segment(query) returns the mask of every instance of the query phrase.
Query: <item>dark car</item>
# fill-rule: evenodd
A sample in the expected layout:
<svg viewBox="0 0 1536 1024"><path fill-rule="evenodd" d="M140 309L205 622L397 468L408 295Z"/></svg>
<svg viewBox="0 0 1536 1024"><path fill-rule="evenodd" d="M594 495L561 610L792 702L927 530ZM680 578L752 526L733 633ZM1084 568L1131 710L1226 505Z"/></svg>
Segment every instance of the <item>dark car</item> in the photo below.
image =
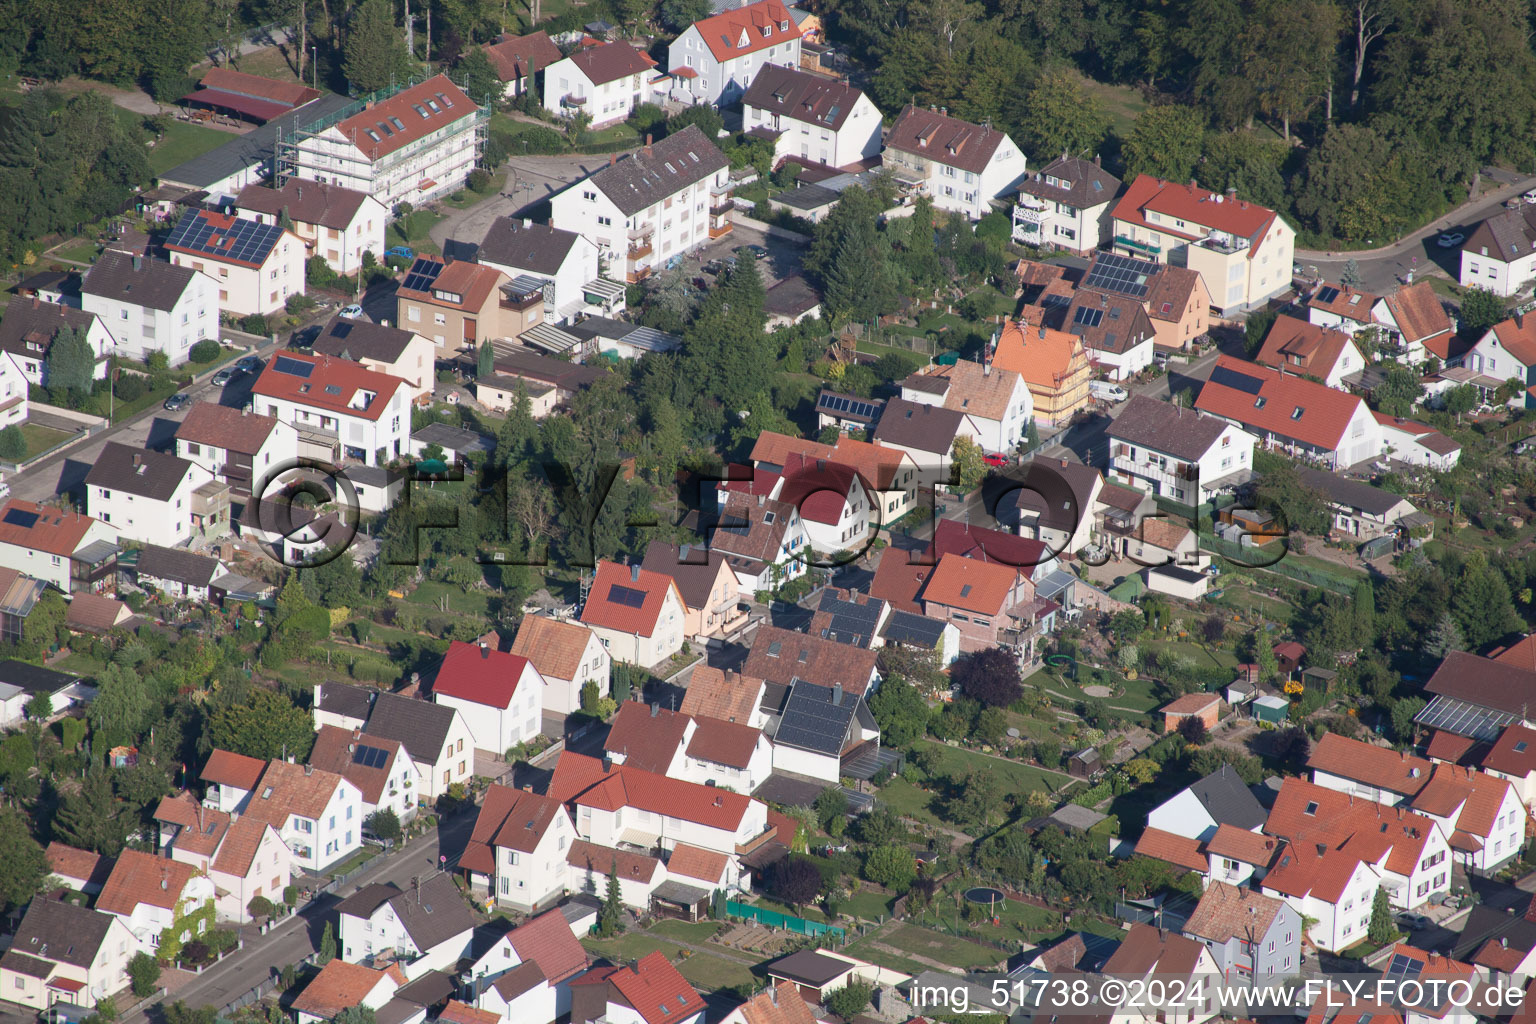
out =
<svg viewBox="0 0 1536 1024"><path fill-rule="evenodd" d="M749 244L739 247L735 250L738 254L743 252L751 254L755 258L759 260L769 257L769 251L766 247L755 244Z"/></svg>
<svg viewBox="0 0 1536 1024"><path fill-rule="evenodd" d="M166 399L163 405L164 410L172 412L179 411L190 404L190 398L184 394L178 393L172 395Z"/></svg>
<svg viewBox="0 0 1536 1024"><path fill-rule="evenodd" d="M235 369L241 372L254 374L260 372L263 367L262 361L258 357L252 356L246 356L237 361L235 365Z"/></svg>
<svg viewBox="0 0 1536 1024"><path fill-rule="evenodd" d="M725 269L725 262L720 259L716 258L710 260L703 264L702 269L704 273L712 275L717 275Z"/></svg>
<svg viewBox="0 0 1536 1024"><path fill-rule="evenodd" d="M294 333L290 343L291 347L301 349L310 349L323 331L322 325L316 324L305 328Z"/></svg>
<svg viewBox="0 0 1536 1024"><path fill-rule="evenodd" d="M234 378L236 374L235 370L228 368L219 370L212 378L211 383L217 387L223 387L229 384Z"/></svg>

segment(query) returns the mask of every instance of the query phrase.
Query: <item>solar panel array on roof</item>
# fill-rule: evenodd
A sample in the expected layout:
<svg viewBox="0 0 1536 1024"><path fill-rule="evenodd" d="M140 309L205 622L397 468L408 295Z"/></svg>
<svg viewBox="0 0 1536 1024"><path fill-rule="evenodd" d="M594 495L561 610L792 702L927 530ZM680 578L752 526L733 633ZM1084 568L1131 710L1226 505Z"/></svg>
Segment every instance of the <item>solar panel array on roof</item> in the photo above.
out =
<svg viewBox="0 0 1536 1024"><path fill-rule="evenodd" d="M430 291L434 282L443 269L444 264L437 260L425 257L418 257L412 265L400 287L404 289L419 291Z"/></svg>
<svg viewBox="0 0 1536 1024"><path fill-rule="evenodd" d="M898 610L892 612L883 631L883 635L887 641L902 643L921 648L933 648L938 647L947 623L908 612Z"/></svg>
<svg viewBox="0 0 1536 1024"><path fill-rule="evenodd" d="M1114 292L1144 299L1148 291L1148 279L1158 269L1156 264L1121 256L1104 253L1098 253L1081 286L1090 289Z"/></svg>
<svg viewBox="0 0 1536 1024"><path fill-rule="evenodd" d="M881 407L875 403L853 397L823 391L818 398L818 411L825 411L831 413L871 420L875 417Z"/></svg>
<svg viewBox="0 0 1536 1024"><path fill-rule="evenodd" d="M385 766L389 759L388 751L381 748L365 745L357 745L352 758L354 762L365 768L380 768Z"/></svg>
<svg viewBox="0 0 1536 1024"><path fill-rule="evenodd" d="M1242 373L1230 367L1218 365L1210 375L1210 382L1252 395L1257 395L1262 389L1263 381L1259 378Z"/></svg>
<svg viewBox="0 0 1536 1024"><path fill-rule="evenodd" d="M1326 304L1331 303L1340 295L1340 289L1330 286L1325 286L1318 291L1317 300L1322 303Z"/></svg>
<svg viewBox="0 0 1536 1024"><path fill-rule="evenodd" d="M175 226L165 244L235 261L262 264L284 230L276 225L269 225L237 217L226 227L222 227L195 213L189 213Z"/></svg>
<svg viewBox="0 0 1536 1024"><path fill-rule="evenodd" d="M31 529L38 521L40 516L36 513L19 509L9 509L4 514L4 523L24 529Z"/></svg>
<svg viewBox="0 0 1536 1024"><path fill-rule="evenodd" d="M1086 306L1079 306L1074 315L1074 326L1081 326L1087 328L1097 327L1103 319L1103 310Z"/></svg>
<svg viewBox="0 0 1536 1024"><path fill-rule="evenodd" d="M1410 978L1420 976L1424 965L1422 960L1398 952L1393 957L1390 965L1386 973L1389 977L1396 976Z"/></svg>
<svg viewBox="0 0 1536 1024"><path fill-rule="evenodd" d="M309 362L281 355L277 355L272 365L274 371L306 379L310 377L315 365Z"/></svg>
<svg viewBox="0 0 1536 1024"><path fill-rule="evenodd" d="M646 595L644 591L628 587L615 585L611 587L609 594L609 602L627 607L638 608L643 606Z"/></svg>
<svg viewBox="0 0 1536 1024"><path fill-rule="evenodd" d="M857 698L844 692L840 687L824 687L797 679L793 684L774 742L830 755L839 755L857 704Z"/></svg>
<svg viewBox="0 0 1536 1024"><path fill-rule="evenodd" d="M1441 695L1437 695L1414 719L1416 723L1472 739L1493 741L1505 727L1519 720L1518 716Z"/></svg>

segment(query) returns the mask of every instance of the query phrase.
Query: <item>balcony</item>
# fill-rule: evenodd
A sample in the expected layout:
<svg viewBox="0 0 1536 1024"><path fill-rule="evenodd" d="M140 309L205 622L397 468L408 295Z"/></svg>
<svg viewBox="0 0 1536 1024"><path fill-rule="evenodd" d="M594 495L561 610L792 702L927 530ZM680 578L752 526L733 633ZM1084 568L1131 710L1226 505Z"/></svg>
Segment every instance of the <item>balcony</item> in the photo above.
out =
<svg viewBox="0 0 1536 1024"><path fill-rule="evenodd" d="M652 254L655 249L648 239L630 244L627 250L627 258L632 261L643 258Z"/></svg>
<svg viewBox="0 0 1536 1024"><path fill-rule="evenodd" d="M1199 247L1225 255L1231 255L1249 249L1249 239L1232 235L1225 232L1212 232L1210 235L1196 243Z"/></svg>
<svg viewBox="0 0 1536 1024"><path fill-rule="evenodd" d="M729 199L718 205L709 207L709 213L711 217L723 217L727 215L735 208L734 203Z"/></svg>
<svg viewBox="0 0 1536 1024"><path fill-rule="evenodd" d="M710 186L710 196L717 197L728 195L736 185L728 179L725 182L714 184Z"/></svg>
<svg viewBox="0 0 1536 1024"><path fill-rule="evenodd" d="M711 226L708 231L710 239L718 239L732 232L733 226L730 222L726 222L718 226Z"/></svg>
<svg viewBox="0 0 1536 1024"><path fill-rule="evenodd" d="M652 267L648 265L639 267L625 274L626 283L633 284L639 283L652 275Z"/></svg>
<svg viewBox="0 0 1536 1024"><path fill-rule="evenodd" d="M539 290L525 293L519 293L504 289L497 305L501 309L521 313L543 305L543 291Z"/></svg>
<svg viewBox="0 0 1536 1024"><path fill-rule="evenodd" d="M1116 235L1114 239L1114 247L1123 248L1155 257L1159 256L1162 252L1161 246L1154 245L1125 236Z"/></svg>
<svg viewBox="0 0 1536 1024"><path fill-rule="evenodd" d="M561 98L561 106L569 108L573 108L578 110L583 108L587 102L587 98L583 96L576 96L571 94L567 94Z"/></svg>

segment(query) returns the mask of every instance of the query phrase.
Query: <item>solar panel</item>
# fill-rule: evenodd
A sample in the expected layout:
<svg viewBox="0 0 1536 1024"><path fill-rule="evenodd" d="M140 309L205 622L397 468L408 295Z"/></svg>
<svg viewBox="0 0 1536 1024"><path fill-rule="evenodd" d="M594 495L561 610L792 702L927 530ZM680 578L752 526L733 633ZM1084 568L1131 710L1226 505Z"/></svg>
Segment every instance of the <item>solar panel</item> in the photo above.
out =
<svg viewBox="0 0 1536 1024"><path fill-rule="evenodd" d="M167 245L235 261L262 264L282 233L282 228L236 217L228 226L216 225L195 210L182 219L173 230L167 241Z"/></svg>
<svg viewBox="0 0 1536 1024"><path fill-rule="evenodd" d="M1157 265L1149 262L1107 253L1098 253L1081 287L1097 290L1108 291L1143 299L1148 291L1148 279L1157 272Z"/></svg>
<svg viewBox="0 0 1536 1024"><path fill-rule="evenodd" d="M1424 965L1422 961L1401 953L1396 953L1393 958L1387 972L1387 976L1417 977L1422 971Z"/></svg>
<svg viewBox="0 0 1536 1024"><path fill-rule="evenodd" d="M1413 720L1419 724L1476 740L1495 740L1505 726L1518 720L1518 716L1438 694Z"/></svg>
<svg viewBox="0 0 1536 1024"><path fill-rule="evenodd" d="M1340 289L1330 286L1325 286L1319 290L1317 297L1317 301L1325 304L1332 303L1340 294Z"/></svg>
<svg viewBox="0 0 1536 1024"><path fill-rule="evenodd" d="M1086 306L1080 306L1076 311L1074 317L1074 323L1088 327L1096 327L1101 323L1103 316L1103 310Z"/></svg>
<svg viewBox="0 0 1536 1024"><path fill-rule="evenodd" d="M272 365L275 372L282 373L306 379L310 377L314 368L314 364L305 361L282 355L277 355Z"/></svg>
<svg viewBox="0 0 1536 1024"><path fill-rule="evenodd" d="M624 586L615 585L611 587L609 595L609 602L627 607L639 608L643 606L646 595L644 591Z"/></svg>
<svg viewBox="0 0 1536 1024"><path fill-rule="evenodd" d="M381 768L388 762L388 752L384 749L366 745L358 745L353 754L353 762L367 768Z"/></svg>
<svg viewBox="0 0 1536 1024"><path fill-rule="evenodd" d="M351 323L343 319L339 319L333 326L330 332L331 337L340 338L344 338L348 336L352 327Z"/></svg>
<svg viewBox="0 0 1536 1024"><path fill-rule="evenodd" d="M419 256L413 263L400 288L419 291L429 291L443 267L442 263L434 259Z"/></svg>
<svg viewBox="0 0 1536 1024"><path fill-rule="evenodd" d="M6 524L29 530L37 523L40 517L37 513L16 509L9 509L4 514L3 520Z"/></svg>
<svg viewBox="0 0 1536 1024"><path fill-rule="evenodd" d="M1248 375L1226 366L1219 366L1214 369L1209 378L1210 382L1252 395L1257 395L1262 389L1263 381L1259 378Z"/></svg>
<svg viewBox="0 0 1536 1024"><path fill-rule="evenodd" d="M842 748L849 722L856 710L857 698L842 692L840 688L826 687L797 680L793 685L775 737L776 742L828 754L837 754Z"/></svg>

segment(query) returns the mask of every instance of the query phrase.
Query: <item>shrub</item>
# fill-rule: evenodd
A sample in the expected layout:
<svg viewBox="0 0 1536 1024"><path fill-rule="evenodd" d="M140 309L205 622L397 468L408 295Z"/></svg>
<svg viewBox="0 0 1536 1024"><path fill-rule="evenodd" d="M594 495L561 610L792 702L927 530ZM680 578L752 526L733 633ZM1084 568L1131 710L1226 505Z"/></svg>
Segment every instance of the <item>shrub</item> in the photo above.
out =
<svg viewBox="0 0 1536 1024"><path fill-rule="evenodd" d="M267 317L261 314L253 314L243 318L240 322L241 329L247 333L265 336L270 333L270 327Z"/></svg>
<svg viewBox="0 0 1536 1024"><path fill-rule="evenodd" d="M475 168L468 176L467 183L469 188L475 192L482 193L488 191L492 183L492 176L482 168Z"/></svg>
<svg viewBox="0 0 1536 1024"><path fill-rule="evenodd" d="M190 360L199 363L209 363L217 359L220 353L220 347L218 342L212 339L203 339L192 346L189 353Z"/></svg>
<svg viewBox="0 0 1536 1024"><path fill-rule="evenodd" d="M254 917L262 917L271 918L275 913L276 907L267 897L258 895L250 901L247 908L249 913Z"/></svg>
<svg viewBox="0 0 1536 1024"><path fill-rule="evenodd" d="M0 457L12 460L19 460L25 456L27 449L25 438L19 426L12 425L0 430Z"/></svg>
<svg viewBox="0 0 1536 1024"><path fill-rule="evenodd" d="M332 288L337 282L339 276L322 256L317 255L309 258L306 262L306 281L308 286L312 288Z"/></svg>
<svg viewBox="0 0 1536 1024"><path fill-rule="evenodd" d="M127 970L131 983L132 992L136 997L143 998L153 993L161 974L161 968L156 958L144 952L139 952L134 955L127 964Z"/></svg>
<svg viewBox="0 0 1536 1024"><path fill-rule="evenodd" d="M297 885L290 884L284 888L283 895L283 899L286 904L290 906L294 906L298 903L300 891Z"/></svg>
<svg viewBox="0 0 1536 1024"><path fill-rule="evenodd" d="M290 295L285 301L285 311L291 314L297 314L307 311L315 306L315 300L306 294L295 293Z"/></svg>
<svg viewBox="0 0 1536 1024"><path fill-rule="evenodd" d="M195 940L186 944L181 953L181 962L189 964L200 964L209 960L212 954L208 945L200 940Z"/></svg>

